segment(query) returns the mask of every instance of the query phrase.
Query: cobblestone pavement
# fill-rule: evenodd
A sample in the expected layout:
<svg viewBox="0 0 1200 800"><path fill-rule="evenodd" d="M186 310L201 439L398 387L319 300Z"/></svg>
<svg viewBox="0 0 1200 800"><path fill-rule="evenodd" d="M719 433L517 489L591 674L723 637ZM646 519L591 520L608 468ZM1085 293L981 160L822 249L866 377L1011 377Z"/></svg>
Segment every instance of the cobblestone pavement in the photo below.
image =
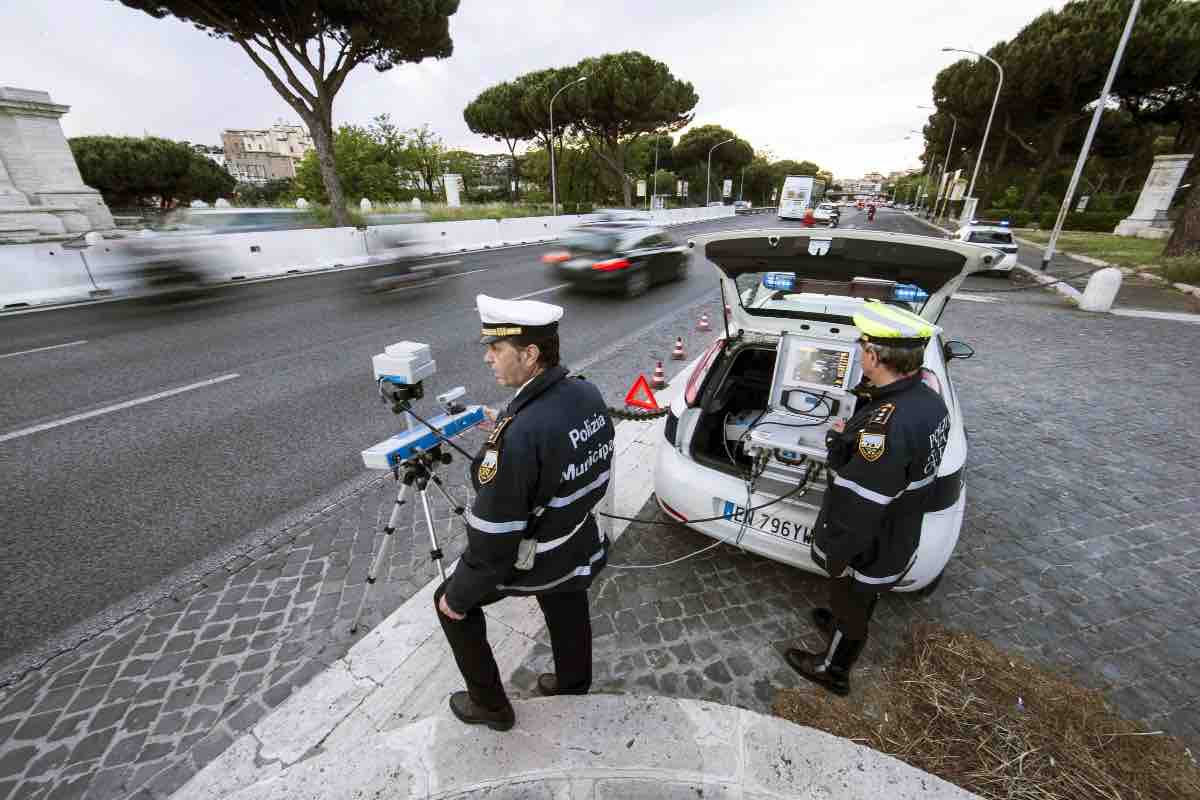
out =
<svg viewBox="0 0 1200 800"><path fill-rule="evenodd" d="M385 574L373 589L360 634L351 637L348 628L362 594L369 565L397 491L391 477L368 480L347 498L146 610L135 615L0 690L0 800L83 797L100 799L167 797L290 694L347 652L352 644L435 576L428 558L428 534L420 512L403 515ZM664 360L669 376L681 365L668 357L675 337L680 335L692 356L715 335L695 331L694 321L701 310L715 315L716 302L691 307L646 327L607 347L599 344L581 364L609 399L623 397L637 372L651 373L656 360ZM448 560L456 559L466 541L459 524L451 538L444 537L450 513L435 491L431 493L437 530ZM462 501L468 499L463 462L457 458L444 474L449 490ZM483 440L473 431L462 444L470 452Z"/></svg>
<svg viewBox="0 0 1200 800"><path fill-rule="evenodd" d="M1005 649L1057 669L1084 685L1102 688L1120 713L1177 735L1195 749L1200 743L1200 529L1200 477L1197 470L1200 330L1195 325L1084 314L1040 290L1005 294L995 303L952 303L943 321L950 337L966 340L976 348L976 357L951 366L970 432L967 512L960 542L938 590L926 601L909 595L886 595L879 605L859 672L868 676L890 655L907 624L924 618L981 635ZM769 710L776 689L801 684L780 656L784 647L821 645L807 614L816 605L826 605L824 580L724 546L702 556L658 570L607 570L592 588L597 691L651 692L730 703L758 711ZM691 552L711 541L678 525L633 525L615 547L611 563L659 563ZM513 677L522 695L530 694L537 673L552 669L549 647L543 642ZM651 500L639 516L655 515Z"/></svg>

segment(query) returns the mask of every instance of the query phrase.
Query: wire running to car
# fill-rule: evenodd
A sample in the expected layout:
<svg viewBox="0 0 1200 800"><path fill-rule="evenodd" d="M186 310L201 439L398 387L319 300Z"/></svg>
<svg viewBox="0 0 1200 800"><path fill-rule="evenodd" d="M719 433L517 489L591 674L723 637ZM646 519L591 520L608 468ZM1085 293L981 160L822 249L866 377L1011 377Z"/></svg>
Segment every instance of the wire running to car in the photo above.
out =
<svg viewBox="0 0 1200 800"><path fill-rule="evenodd" d="M1041 282L1026 286L1008 288L992 289L961 289L956 292L964 294L971 293L989 294L994 293L1001 293L1023 291L1051 286L1062 283L1066 283L1072 280L1089 276L1103 269L1110 268L1107 266L1102 267L1097 267L1087 271L1068 276L1063 277L1053 281Z"/></svg>

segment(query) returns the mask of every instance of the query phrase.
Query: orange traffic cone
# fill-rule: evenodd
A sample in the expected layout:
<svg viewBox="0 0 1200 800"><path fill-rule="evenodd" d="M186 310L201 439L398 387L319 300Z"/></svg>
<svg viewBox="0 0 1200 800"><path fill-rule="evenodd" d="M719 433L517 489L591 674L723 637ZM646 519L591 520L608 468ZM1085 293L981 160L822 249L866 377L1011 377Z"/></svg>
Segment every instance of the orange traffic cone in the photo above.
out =
<svg viewBox="0 0 1200 800"><path fill-rule="evenodd" d="M662 361L658 361L654 371L651 383L653 389L660 390L666 387L667 385Z"/></svg>
<svg viewBox="0 0 1200 800"><path fill-rule="evenodd" d="M711 330L708 315L704 312L699 319L696 328L699 331L707 331Z"/></svg>
<svg viewBox="0 0 1200 800"><path fill-rule="evenodd" d="M674 360L682 360L686 358L681 337L678 336L673 350L670 357Z"/></svg>

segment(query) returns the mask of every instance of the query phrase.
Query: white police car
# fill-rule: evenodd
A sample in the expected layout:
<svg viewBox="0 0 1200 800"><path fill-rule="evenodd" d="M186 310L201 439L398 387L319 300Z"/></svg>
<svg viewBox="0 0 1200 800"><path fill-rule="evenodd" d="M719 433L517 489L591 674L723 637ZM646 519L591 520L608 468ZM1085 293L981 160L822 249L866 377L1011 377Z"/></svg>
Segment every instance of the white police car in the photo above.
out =
<svg viewBox="0 0 1200 800"><path fill-rule="evenodd" d="M715 341L682 376L685 391L672 402L656 456L655 497L666 514L703 534L811 572L825 574L812 560L812 531L825 487L823 434L834 421L851 416L856 400L850 391L861 375L853 314L870 299L896 304L936 323L953 293L968 275L993 268L1000 255L974 245L916 235L854 230L799 231L791 229L718 232L694 238L690 244L717 267L728 313ZM966 504L963 476L967 447L962 411L947 369L949 361L974 354L968 345L936 337L926 349L923 371L926 382L944 397L952 423L936 482L937 510L926 513L916 563L896 588L900 591L933 590L956 545ZM796 384L812 406L796 408L795 393L781 395L780 384Z"/></svg>
<svg viewBox="0 0 1200 800"><path fill-rule="evenodd" d="M985 246L1001 252L1003 256L998 263L986 272L1008 276L1017 264L1019 248L1006 221L992 222L988 221L972 220L969 224L961 227L949 236L952 240Z"/></svg>

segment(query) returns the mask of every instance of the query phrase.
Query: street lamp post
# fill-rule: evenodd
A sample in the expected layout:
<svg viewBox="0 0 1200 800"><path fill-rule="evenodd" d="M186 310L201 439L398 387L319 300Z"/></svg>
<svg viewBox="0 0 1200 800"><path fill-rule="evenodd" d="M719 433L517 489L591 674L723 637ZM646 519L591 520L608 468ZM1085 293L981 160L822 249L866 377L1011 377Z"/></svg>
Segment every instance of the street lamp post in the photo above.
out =
<svg viewBox="0 0 1200 800"><path fill-rule="evenodd" d="M990 62L998 71L998 83L982 140L970 183L965 197L973 197L973 191L987 142L994 115L1003 84L1004 78L1003 69L999 63L987 55L971 50L945 47L942 52L961 52L975 55ZM964 211L967 205L964 201Z"/></svg>
<svg viewBox="0 0 1200 800"><path fill-rule="evenodd" d="M943 180L947 174L949 161L951 155L956 134L957 120L953 114L949 114L953 120L952 133L949 142L940 180ZM948 205L948 198L950 193L948 185L945 192L939 191L939 197L935 200L934 219L938 216L937 206L938 208L939 200L943 209ZM945 197L941 197L944 193Z"/></svg>
<svg viewBox="0 0 1200 800"><path fill-rule="evenodd" d="M658 161L658 154L659 138L656 133L655 144L655 151L654 172L652 178L652 186L651 199L648 199L648 210L652 208L652 198L657 197L657 183Z"/></svg>
<svg viewBox="0 0 1200 800"><path fill-rule="evenodd" d="M569 87L587 81L587 76L582 76L564 85L554 93L549 104L549 141L552 190L552 199L553 215L557 217L558 213L554 143L553 105L559 94Z"/></svg>
<svg viewBox="0 0 1200 800"><path fill-rule="evenodd" d="M1140 7L1141 0L1133 0L1125 28L1114 55L1103 89L1097 102L1090 125L1078 158L1053 230L1043 255L1041 266L1042 271L1046 271L1053 256L1057 241L1089 152L1093 138L1108 100L1110 91L1120 64L1124 51Z"/></svg>
<svg viewBox="0 0 1200 800"><path fill-rule="evenodd" d="M708 152L706 179L706 208L710 200L711 182L711 158L713 151L723 144L734 141L734 138L730 138L714 145Z"/></svg>

